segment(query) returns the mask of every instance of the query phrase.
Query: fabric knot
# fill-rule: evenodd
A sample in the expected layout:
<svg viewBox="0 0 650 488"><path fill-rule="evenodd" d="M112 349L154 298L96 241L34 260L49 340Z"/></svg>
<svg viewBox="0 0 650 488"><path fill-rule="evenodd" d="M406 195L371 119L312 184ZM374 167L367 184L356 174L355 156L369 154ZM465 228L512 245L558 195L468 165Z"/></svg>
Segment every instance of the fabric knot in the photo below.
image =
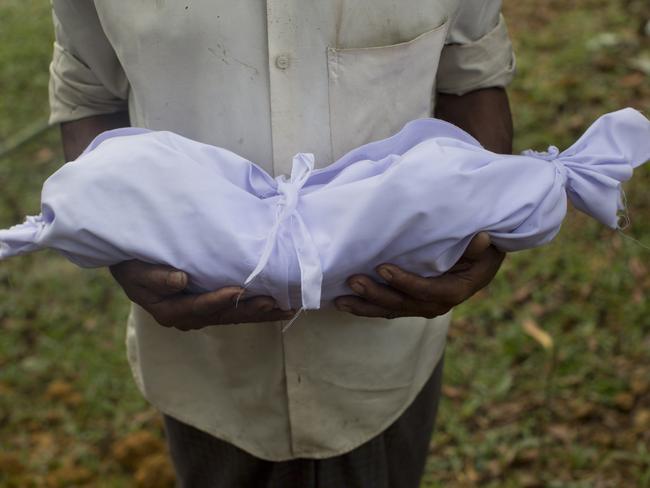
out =
<svg viewBox="0 0 650 488"><path fill-rule="evenodd" d="M560 158L560 150L555 146L552 145L548 147L547 151L537 151L530 149L526 150L521 153L522 155L550 162L555 166L556 174L561 178L562 182L566 182L569 177L569 173L566 167Z"/></svg>
<svg viewBox="0 0 650 488"><path fill-rule="evenodd" d="M555 146L552 145L548 147L547 151L537 151L530 149L523 151L522 155L536 158L541 159L548 161L553 161L557 159L560 153L559 149Z"/></svg>
<svg viewBox="0 0 650 488"><path fill-rule="evenodd" d="M267 237L264 248L256 267L247 278L244 285L250 284L266 267L276 243L281 225L289 225L289 230L298 259L301 275L301 288L302 308L311 309L318 309L320 305L321 294L322 272L319 254L309 231L297 209L299 201L299 194L314 169L314 155L309 153L299 153L293 159L290 179L283 175L276 178L277 186L277 192L280 197L277 203L277 209L275 220Z"/></svg>
<svg viewBox="0 0 650 488"><path fill-rule="evenodd" d="M277 188L277 192L281 197L278 202L278 214L275 221L278 225L289 217L293 215L297 208L299 193L311 174L314 168L314 158L313 154L307 153L298 153L293 159L291 175L289 179L284 175L281 175L276 178Z"/></svg>
<svg viewBox="0 0 650 488"><path fill-rule="evenodd" d="M278 181L277 191L282 197L278 203L278 206L281 207L284 214L289 215L294 212L297 206L299 189L297 185L293 184L293 182L282 181Z"/></svg>

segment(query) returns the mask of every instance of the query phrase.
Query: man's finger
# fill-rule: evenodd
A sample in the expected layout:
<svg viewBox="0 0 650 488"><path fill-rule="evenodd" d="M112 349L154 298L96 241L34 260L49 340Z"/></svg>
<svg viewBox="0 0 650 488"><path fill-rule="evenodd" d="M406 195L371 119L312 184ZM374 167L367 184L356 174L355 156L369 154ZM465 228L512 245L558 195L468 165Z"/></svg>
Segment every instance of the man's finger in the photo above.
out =
<svg viewBox="0 0 650 488"><path fill-rule="evenodd" d="M416 300L444 305L455 305L463 301L473 293L472 282L463 275L459 274L444 274L434 278L426 278L404 270L395 265L381 265L378 269L378 273L387 281L388 285Z"/></svg>
<svg viewBox="0 0 650 488"><path fill-rule="evenodd" d="M233 287L222 288L218 290L197 295L194 295L192 302L192 315L200 317L205 317L210 316L229 308L235 305L243 290L242 287ZM270 298L271 304L275 303Z"/></svg>
<svg viewBox="0 0 650 488"><path fill-rule="evenodd" d="M270 297L256 297L248 300L240 301L236 306L225 311L220 316L221 322L227 324L265 322L289 320L295 316L296 310L289 310L285 311L278 308L274 300Z"/></svg>
<svg viewBox="0 0 650 488"><path fill-rule="evenodd" d="M491 244L491 240L489 234L486 232L480 232L473 237L465 251L463 255L462 254L462 259L472 260L476 260L480 258L484 252L488 249Z"/></svg>
<svg viewBox="0 0 650 488"><path fill-rule="evenodd" d="M137 287L145 289L154 296L169 296L178 293L187 287L188 279L187 274L168 266L151 264L135 260L126 261L110 267L111 272L115 278L125 289L128 287Z"/></svg>
<svg viewBox="0 0 650 488"><path fill-rule="evenodd" d="M343 296L336 299L335 304L338 310L360 316L370 317L393 318L400 316L398 312L384 308L357 297L351 295L349 296Z"/></svg>
<svg viewBox="0 0 650 488"><path fill-rule="evenodd" d="M481 258L474 263L469 269L458 274L461 277L474 283L475 292L490 283L498 271L504 259L506 254L500 251L493 246L490 246L483 254Z"/></svg>
<svg viewBox="0 0 650 488"><path fill-rule="evenodd" d="M352 291L367 301L382 308L397 311L403 311L407 305L406 301L408 297L394 289L388 286L378 283L369 277L364 275L354 275L347 281Z"/></svg>
<svg viewBox="0 0 650 488"><path fill-rule="evenodd" d="M217 316L229 308L234 307L234 303L241 291L241 287L227 287L215 291L201 294L179 294L165 298L150 306L149 311L160 324L168 327L183 326L190 326L195 323L198 325L206 323L203 319Z"/></svg>

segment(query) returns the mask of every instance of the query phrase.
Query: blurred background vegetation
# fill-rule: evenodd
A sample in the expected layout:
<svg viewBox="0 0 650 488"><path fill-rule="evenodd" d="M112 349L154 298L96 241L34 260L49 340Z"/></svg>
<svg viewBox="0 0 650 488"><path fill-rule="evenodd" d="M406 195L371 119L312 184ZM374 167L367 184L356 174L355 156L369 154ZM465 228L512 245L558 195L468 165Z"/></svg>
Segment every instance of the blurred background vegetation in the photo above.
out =
<svg viewBox="0 0 650 488"><path fill-rule="evenodd" d="M572 210L560 234L550 246L509 256L494 284L458 309L446 356L444 396L423 487L649 487L650 479L650 251ZM129 487L171 487L171 477L158 416L138 395L125 360L124 332L127 302L106 271L81 271L54 253L40 253L0 264L0 487ZM516 151L531 147L543 149L550 143L566 148L599 114L630 105L650 115L650 5L647 0L505 0L504 11L518 56L518 76L510 91L516 127ZM32 0L3 0L0 4L0 147L6 147L44 124L47 116L47 81L52 38L48 2ZM41 182L63 163L57 130L49 128L0 159L0 227L9 226L38 211ZM645 167L625 186L632 225L625 233L650 245L650 167Z"/></svg>

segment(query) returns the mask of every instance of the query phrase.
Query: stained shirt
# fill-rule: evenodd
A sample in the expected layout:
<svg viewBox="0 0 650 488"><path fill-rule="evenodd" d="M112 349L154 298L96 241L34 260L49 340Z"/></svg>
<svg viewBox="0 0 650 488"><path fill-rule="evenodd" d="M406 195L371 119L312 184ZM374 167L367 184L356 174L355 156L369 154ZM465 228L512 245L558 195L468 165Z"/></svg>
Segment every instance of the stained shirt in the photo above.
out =
<svg viewBox="0 0 650 488"><path fill-rule="evenodd" d="M328 165L353 147L396 133L407 121L433 114L436 92L461 94L481 88L506 85L512 79L515 63L499 1L471 0L278 0L233 2L198 0L175 2L162 0L91 2L84 0L52 0L56 39L50 71L51 123L56 123L128 109L132 125L157 130L170 130L193 139L226 148L260 164L270 175L290 174L293 154L303 151L314 154L317 168ZM277 461L300 457L323 458L347 452L380 433L394 421L413 400L442 355L450 317L385 319L361 318L329 309L303 314L285 334L281 322L209 327L187 333L159 326L140 306L133 305L127 327L128 357L136 383L147 400L162 411L262 458Z"/></svg>

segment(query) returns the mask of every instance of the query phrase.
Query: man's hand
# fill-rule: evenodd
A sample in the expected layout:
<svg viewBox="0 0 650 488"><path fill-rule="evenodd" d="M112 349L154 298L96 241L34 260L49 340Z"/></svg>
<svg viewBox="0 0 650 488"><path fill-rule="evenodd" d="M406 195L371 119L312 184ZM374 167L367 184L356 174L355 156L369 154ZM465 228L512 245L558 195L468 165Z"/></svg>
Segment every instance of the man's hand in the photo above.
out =
<svg viewBox="0 0 650 488"><path fill-rule="evenodd" d="M356 295L338 297L335 302L338 309L360 316L392 318L413 316L431 318L444 314L452 308L466 300L489 283L496 274L506 255L491 245L488 233L479 233L473 238L464 254L455 266L442 275L432 278L427 278L405 271L394 265L388 264L380 265L377 269L378 274L387 282L383 285L364 275L355 275L349 278L348 284Z"/></svg>
<svg viewBox="0 0 650 488"><path fill-rule="evenodd" d="M260 296L238 301L242 288L233 286L202 294L190 294L184 292L188 282L187 274L166 266L153 265L139 261L131 260L110 267L110 271L130 299L148 311L160 325L185 331L198 329L211 325L289 320L295 313L294 311L283 311L276 308L276 302L269 296Z"/></svg>
<svg viewBox="0 0 650 488"><path fill-rule="evenodd" d="M387 284L378 283L366 275L351 276L347 282L356 295L339 297L335 303L340 310L363 316L392 318L396 317L415 316L430 318L444 314L454 306L460 304L489 283L497 272L505 256L490 244L489 236L482 232L473 239L465 253L456 265L443 275L433 278L427 278L407 272L394 265L385 264L378 267L377 271ZM435 116L452 123L473 135L486 149L499 153L509 154L512 149L513 127L507 92L502 88L482 88L460 95L438 93Z"/></svg>

